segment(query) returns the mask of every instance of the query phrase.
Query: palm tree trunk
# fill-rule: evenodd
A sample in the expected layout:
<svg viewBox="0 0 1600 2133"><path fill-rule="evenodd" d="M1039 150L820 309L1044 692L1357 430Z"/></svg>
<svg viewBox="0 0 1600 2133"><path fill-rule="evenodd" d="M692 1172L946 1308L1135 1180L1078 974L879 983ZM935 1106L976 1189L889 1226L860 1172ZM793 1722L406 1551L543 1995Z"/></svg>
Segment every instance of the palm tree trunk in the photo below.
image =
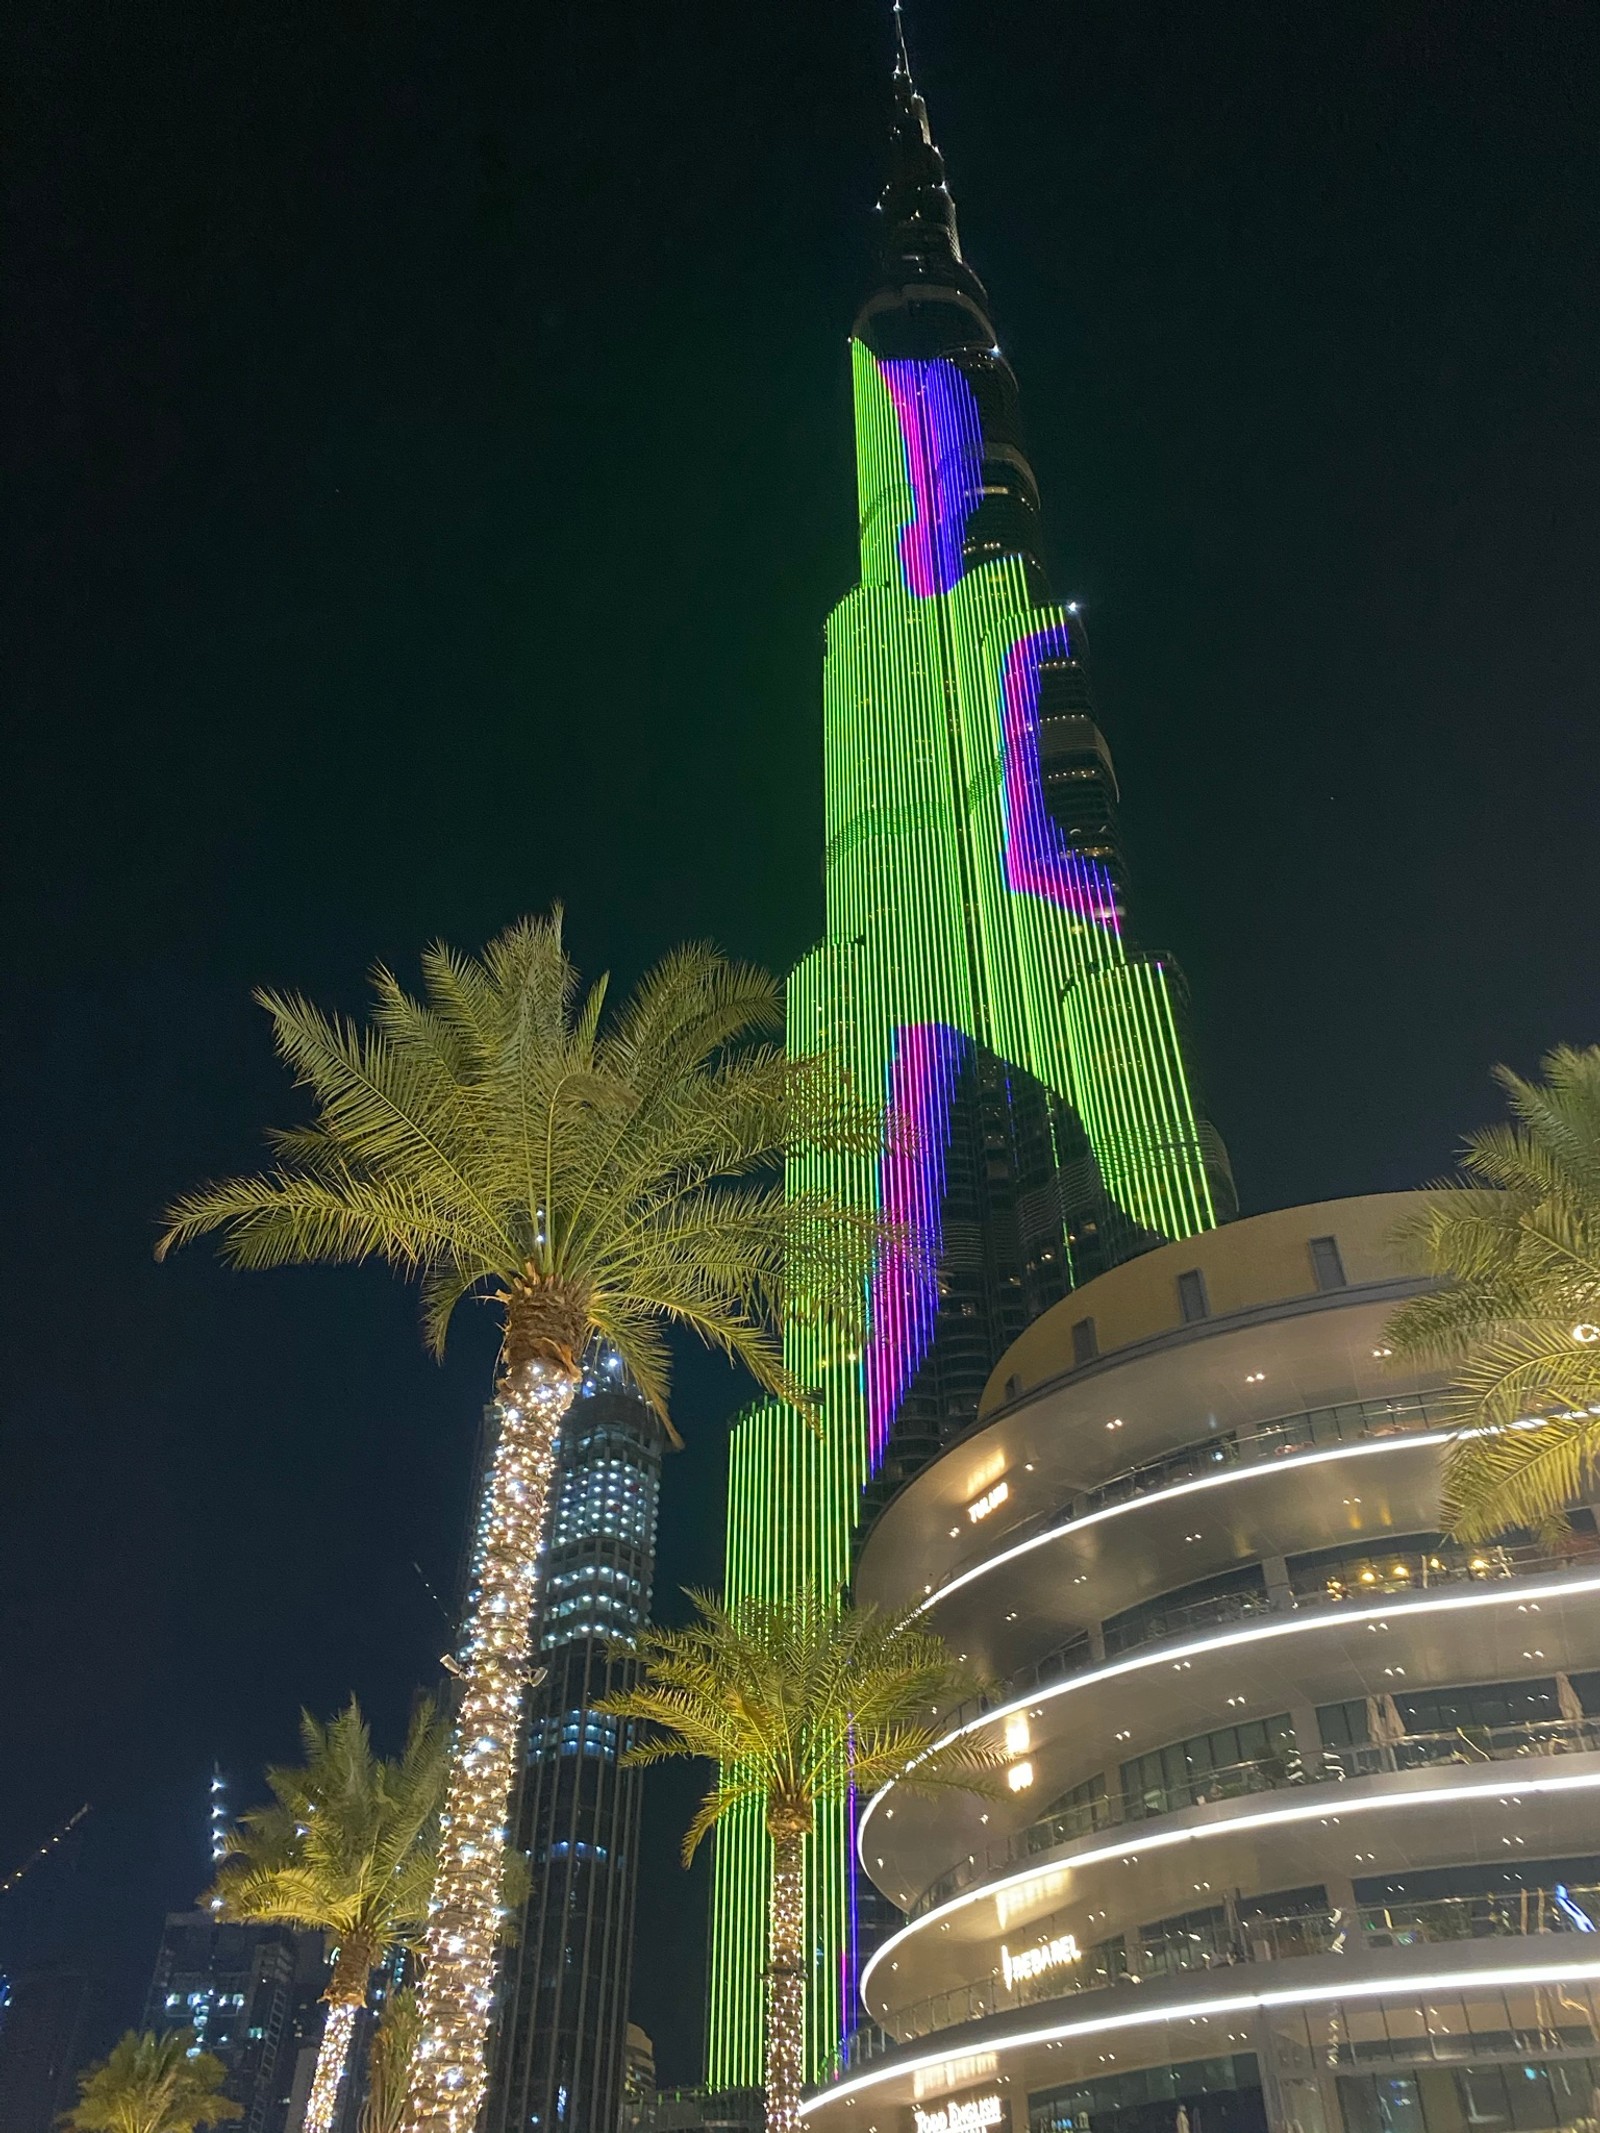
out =
<svg viewBox="0 0 1600 2133"><path fill-rule="evenodd" d="M361 2003L340 2000L329 2003L304 2121L304 2133L330 2133L356 2018Z"/></svg>
<svg viewBox="0 0 1600 2133"><path fill-rule="evenodd" d="M304 2122L304 2133L330 2133L357 2015L365 2005L369 1979L380 1951L360 1933L344 1937L339 1946L325 1996L327 2012Z"/></svg>
<svg viewBox="0 0 1600 2133"><path fill-rule="evenodd" d="M804 1835L796 1831L774 1832L767 1998L766 2064L766 2133L800 2133L799 2105L804 2076L805 2001L804 1933Z"/></svg>
<svg viewBox="0 0 1600 2133"><path fill-rule="evenodd" d="M441 1824L441 1850L419 1993L420 2035L407 2117L408 2133L475 2133L486 2084L485 2050L493 1997L507 1828L530 1658L530 1624L537 1556L547 1520L557 1432L577 1389L578 1375L555 1361L522 1361L512 1388L502 1387L498 1440L482 1494L467 1612L459 1658L464 1685L453 1739L451 1772Z"/></svg>

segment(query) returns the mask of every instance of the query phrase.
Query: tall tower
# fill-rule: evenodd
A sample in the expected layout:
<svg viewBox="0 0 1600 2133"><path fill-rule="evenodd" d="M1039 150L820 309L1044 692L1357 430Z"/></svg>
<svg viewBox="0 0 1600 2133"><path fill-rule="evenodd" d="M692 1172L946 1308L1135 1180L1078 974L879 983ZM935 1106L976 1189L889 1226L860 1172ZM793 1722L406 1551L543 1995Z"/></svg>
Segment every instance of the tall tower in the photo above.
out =
<svg viewBox="0 0 1600 2133"><path fill-rule="evenodd" d="M610 1352L592 1355L560 1437L552 1529L542 1565L536 1632L541 1679L534 1684L516 1829L516 1844L531 1857L532 1885L517 1944L506 1955L485 2133L618 2133L623 2103L628 1994L631 1982L641 1773L618 1767L629 1729L593 1706L633 1681L631 1647L651 1605L663 1428Z"/></svg>
<svg viewBox="0 0 1600 2133"><path fill-rule="evenodd" d="M1042 559L1038 489L1021 440L1016 383L997 342L984 288L962 254L952 199L905 50L898 9L891 170L878 210L879 275L852 328L861 580L829 617L824 679L826 937L789 980L789 1044L800 1054L831 1042L861 1089L877 1089L914 1130L875 1160L798 1162L795 1176L912 1222L938 1246L935 1266L885 1265L874 1279L868 1346L858 1354L804 1326L790 1329L788 1359L825 1411L822 1434L770 1403L743 1417L732 1443L726 1576L730 1596L847 1582L860 1521L972 1421L988 1370L1025 1324L1079 1282L1162 1242L1208 1229L1234 1211L1225 1153L1198 1114L1180 1036L1182 985L1168 959L1140 945L1125 912L1115 773L1093 713L1075 613L1051 602ZM718 1841L712 1935L709 2080L720 2087L759 2083L768 1843L752 1814ZM809 1856L811 2060L820 2069L853 2019L859 1950L848 1810L820 1818Z"/></svg>

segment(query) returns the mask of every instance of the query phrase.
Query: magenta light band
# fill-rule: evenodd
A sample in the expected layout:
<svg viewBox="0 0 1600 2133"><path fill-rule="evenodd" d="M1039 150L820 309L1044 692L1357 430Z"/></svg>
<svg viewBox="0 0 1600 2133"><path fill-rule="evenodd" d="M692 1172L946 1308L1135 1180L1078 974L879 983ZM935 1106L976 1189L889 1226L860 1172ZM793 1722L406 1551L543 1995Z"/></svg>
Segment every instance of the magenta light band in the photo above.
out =
<svg viewBox="0 0 1600 2133"><path fill-rule="evenodd" d="M901 1144L887 1147L880 1159L880 1204L886 1216L917 1234L929 1256L912 1264L903 1254L887 1254L874 1275L871 1299L871 1331L864 1361L870 1472L880 1465L901 1404L932 1343L939 1298L936 1257L940 1246L951 1113L957 1076L968 1040L947 1025L932 1023L899 1027L887 1076L890 1117L901 1125Z"/></svg>
<svg viewBox="0 0 1600 2133"><path fill-rule="evenodd" d="M913 517L900 534L899 553L905 588L919 599L948 593L962 579L965 530L982 497L982 434L977 402L968 381L953 364L945 360L879 359L878 366L896 413L913 501Z"/></svg>
<svg viewBox="0 0 1600 2133"><path fill-rule="evenodd" d="M1046 660L1072 656L1066 625L1053 624L1019 637L1008 649L1002 669L1001 698L1006 881L1011 891L1039 896L1115 932L1121 931L1112 879L1106 867L1074 850L1046 808L1041 775L1039 706L1041 670Z"/></svg>

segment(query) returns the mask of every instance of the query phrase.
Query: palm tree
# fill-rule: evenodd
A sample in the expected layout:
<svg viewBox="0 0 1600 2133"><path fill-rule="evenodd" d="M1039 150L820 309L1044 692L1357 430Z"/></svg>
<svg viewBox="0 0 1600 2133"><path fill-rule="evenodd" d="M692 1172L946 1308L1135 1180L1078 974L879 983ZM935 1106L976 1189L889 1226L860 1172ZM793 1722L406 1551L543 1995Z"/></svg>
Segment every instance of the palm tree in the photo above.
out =
<svg viewBox="0 0 1600 2133"><path fill-rule="evenodd" d="M804 1588L781 1600L746 1598L727 1608L705 1593L690 1594L701 1620L684 1629L649 1629L639 1642L640 1681L596 1707L655 1729L626 1752L624 1761L641 1764L681 1755L716 1762L719 1773L686 1831L682 1853L687 1866L703 1836L744 1802L759 1800L773 1849L766 2038L766 2123L769 2133L798 2133L805 2033L804 1850L817 1808L896 1779L913 1788L957 1787L986 1794L1004 1755L966 1740L939 1747L944 1729L930 1721L937 1704L973 1688L942 1639L918 1627L916 1610L886 1615Z"/></svg>
<svg viewBox="0 0 1600 2133"><path fill-rule="evenodd" d="M243 2117L242 2106L219 2093L227 2072L220 2060L208 2053L194 2051L195 2037L192 2030L177 2030L163 2034L127 2032L105 2060L79 2076L79 2101L60 2121L72 2133L192 2133L198 2127L219 2125Z"/></svg>
<svg viewBox="0 0 1600 2133"><path fill-rule="evenodd" d="M1502 1065L1494 1076L1508 1095L1513 1119L1472 1134L1464 1144L1459 1182L1436 1188L1405 1234L1443 1286L1407 1301L1388 1323L1387 1342L1397 1353L1448 1364L1465 1427L1447 1456L1440 1521L1459 1540L1483 1540L1516 1525L1554 1535L1566 1529L1565 1510L1600 1465L1600 1049L1562 1047L1542 1060L1542 1080L1527 1081Z"/></svg>
<svg viewBox="0 0 1600 2133"><path fill-rule="evenodd" d="M783 1191L784 1159L802 1147L835 1154L841 1166L876 1158L882 1133L879 1105L853 1098L823 1054L792 1063L769 1037L781 1024L781 991L770 976L694 946L667 955L608 1022L603 981L581 994L556 914L514 925L474 960L437 945L423 956L424 999L412 999L386 969L374 972L375 1009L366 1027L325 1016L300 998L262 993L280 1052L315 1101L315 1122L277 1135L271 1169L194 1191L171 1208L160 1253L212 1231L235 1266L380 1259L421 1285L426 1338L436 1354L463 1296L490 1302L502 1315L497 1438L482 1489L469 1602L458 1659L462 1682L433 1911L426 1941L413 2122L419 2133L471 2133L482 2101L506 1825L527 1674L535 1562L547 1519L555 1440L591 1340L608 1341L665 1421L668 1369L665 1329L676 1322L747 1367L765 1391L809 1413L815 1401L784 1365L780 1325L806 1318L858 1338L870 1273L880 1252L916 1246L832 1193Z"/></svg>
<svg viewBox="0 0 1600 2133"><path fill-rule="evenodd" d="M403 2133L410 2073L420 2032L420 2018L415 1991L409 1986L390 1994L381 2019L372 2034L369 2050L367 2090L360 2117L360 2133Z"/></svg>
<svg viewBox="0 0 1600 2133"><path fill-rule="evenodd" d="M304 2124L307 2133L329 2133L357 2014L366 2005L370 1975L388 1951L420 1945L437 1866L438 1820L447 1771L447 1736L429 1704L415 1710L401 1757L390 1762L374 1757L366 1723L355 1699L326 1726L302 1714L305 1765L266 1773L274 1804L249 1812L226 1838L227 1855L210 1896L221 1917L317 1929L330 1937L335 1955L324 1999L329 2005Z"/></svg>

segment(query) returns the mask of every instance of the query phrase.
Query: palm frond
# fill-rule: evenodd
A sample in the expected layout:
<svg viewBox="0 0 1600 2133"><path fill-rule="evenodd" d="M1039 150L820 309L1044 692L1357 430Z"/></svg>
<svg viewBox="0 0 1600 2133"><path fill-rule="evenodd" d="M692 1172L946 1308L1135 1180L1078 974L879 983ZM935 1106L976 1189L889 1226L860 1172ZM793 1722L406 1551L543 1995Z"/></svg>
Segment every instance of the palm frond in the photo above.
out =
<svg viewBox="0 0 1600 2133"><path fill-rule="evenodd" d="M271 1804L249 1811L225 1838L225 1855L210 1894L224 1917L286 1923L360 1941L377 1958L386 1948L414 1945L426 1922L435 1868L438 1815L446 1782L448 1732L429 1704L417 1706L400 1757L388 1761L376 1757L359 1706L353 1701L325 1725L302 1714L303 1766L268 1771Z"/></svg>
<svg viewBox="0 0 1600 2133"><path fill-rule="evenodd" d="M1388 1322L1386 1341L1400 1355L1446 1365L1454 1403L1465 1430L1448 1461L1441 1521L1460 1539L1484 1539L1513 1525L1551 1526L1593 1474L1595 1428L1589 1410L1600 1404L1600 1050L1562 1047L1546 1056L1538 1082L1498 1067L1496 1077L1508 1097L1513 1118L1473 1133L1463 1146L1460 1179L1431 1189L1401 1232L1402 1244L1440 1285L1407 1301Z"/></svg>
<svg viewBox="0 0 1600 2133"><path fill-rule="evenodd" d="M564 948L561 912L515 924L474 958L437 943L423 953L420 998L382 966L372 972L373 1008L365 1024L326 1014L293 993L260 992L279 1051L315 1107L312 1120L273 1133L270 1168L186 1193L168 1211L158 1254L216 1232L224 1257L242 1268L378 1259L420 1286L425 1341L438 1354L462 1298L480 1294L507 1314L508 1347L573 1360L594 1336L610 1341L664 1421L669 1397L665 1328L677 1322L749 1369L766 1392L806 1412L810 1393L783 1366L781 1324L811 1322L858 1344L874 1267L925 1247L841 1194L785 1193L785 1167L805 1147L869 1167L895 1127L878 1100L858 1097L827 1054L792 1061L771 1041L781 1024L781 990L770 976L695 943L668 954L607 1019L604 981L584 991Z"/></svg>
<svg viewBox="0 0 1600 2133"><path fill-rule="evenodd" d="M647 1729L625 1756L638 1765L685 1755L713 1762L719 1771L684 1838L686 1859L709 1829L751 1798L808 1822L816 1807L897 1776L922 1789L954 1786L987 1794L1004 1755L967 1738L944 1749L933 1708L978 1686L915 1615L847 1607L838 1596L803 1588L779 1600L747 1598L730 1607L707 1593L691 1593L697 1619L683 1628L651 1629L638 1642L640 1680L599 1707Z"/></svg>

